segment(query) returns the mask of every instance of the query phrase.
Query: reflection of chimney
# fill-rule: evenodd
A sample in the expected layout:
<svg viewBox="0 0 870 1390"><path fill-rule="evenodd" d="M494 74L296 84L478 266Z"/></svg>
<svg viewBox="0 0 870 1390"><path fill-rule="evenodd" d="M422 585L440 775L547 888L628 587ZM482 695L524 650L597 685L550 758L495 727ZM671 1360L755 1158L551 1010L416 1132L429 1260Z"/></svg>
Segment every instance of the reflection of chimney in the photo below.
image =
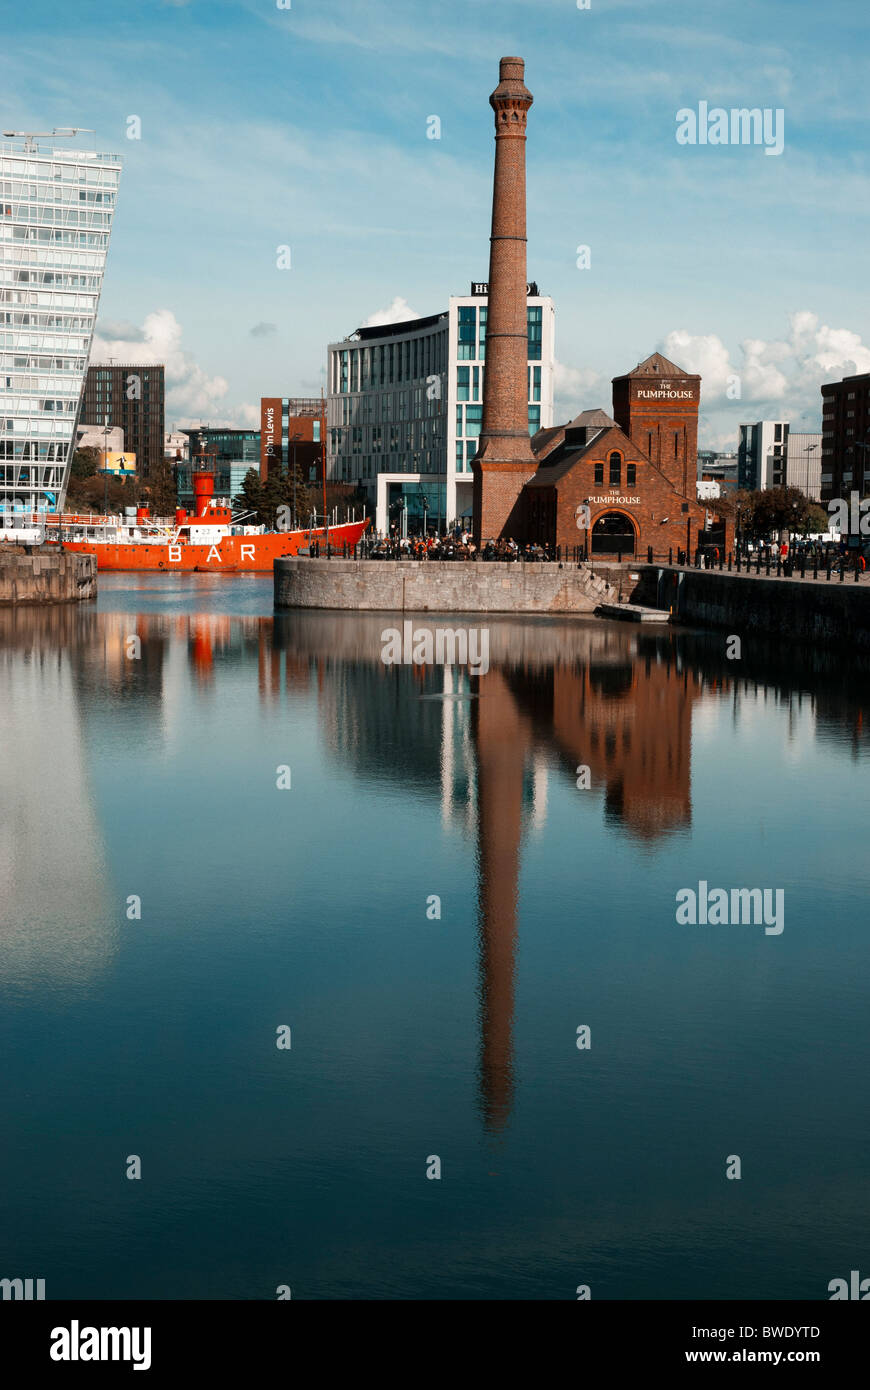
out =
<svg viewBox="0 0 870 1390"><path fill-rule="evenodd" d="M513 1093L513 1053L512 1036L519 867L522 829L523 779L528 729L518 716L517 705L500 673L491 671L480 680L481 698L474 702L472 716L478 767L478 919L480 962L480 1074L481 1104L487 1129L502 1130L509 1117Z"/></svg>
<svg viewBox="0 0 870 1390"><path fill-rule="evenodd" d="M521 532L518 499L524 483L535 473L536 463L531 449L528 426L528 361L525 150L527 113L534 99L524 84L524 60L511 56L500 61L500 83L489 99L495 113L496 137L482 427L477 455L473 461L473 527L475 542Z"/></svg>

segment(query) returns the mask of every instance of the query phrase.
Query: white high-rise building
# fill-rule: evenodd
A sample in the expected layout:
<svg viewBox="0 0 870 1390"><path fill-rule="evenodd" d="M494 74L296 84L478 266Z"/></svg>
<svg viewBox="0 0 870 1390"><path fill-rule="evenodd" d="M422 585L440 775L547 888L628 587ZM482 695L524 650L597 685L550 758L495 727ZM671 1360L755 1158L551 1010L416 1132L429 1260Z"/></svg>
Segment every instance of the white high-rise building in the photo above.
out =
<svg viewBox="0 0 870 1390"><path fill-rule="evenodd" d="M34 135L0 139L0 513L53 511L62 508L105 266L121 168L120 156L38 142Z"/></svg>
<svg viewBox="0 0 870 1390"><path fill-rule="evenodd" d="M468 296L450 296L447 312L398 323L360 328L347 339L329 345L327 424L327 471L330 479L358 484L367 492L377 531L387 531L391 522L412 531L472 518L472 460L477 450L482 420L488 285L475 282ZM528 393L530 434L552 426L554 394L554 304L532 284L528 286Z"/></svg>
<svg viewBox="0 0 870 1390"><path fill-rule="evenodd" d="M789 427L788 422L766 420L740 426L738 450L738 487L747 490L768 489L785 485Z"/></svg>

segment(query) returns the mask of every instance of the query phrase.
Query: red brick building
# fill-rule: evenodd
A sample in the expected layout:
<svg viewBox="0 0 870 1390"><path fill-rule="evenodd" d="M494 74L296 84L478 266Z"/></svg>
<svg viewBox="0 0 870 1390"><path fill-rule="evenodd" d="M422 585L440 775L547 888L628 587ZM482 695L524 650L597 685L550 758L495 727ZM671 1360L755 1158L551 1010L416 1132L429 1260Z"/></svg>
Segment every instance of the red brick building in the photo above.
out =
<svg viewBox="0 0 870 1390"><path fill-rule="evenodd" d="M697 437L700 377L687 374L659 354L653 354L627 375L613 379L614 417L601 410L585 411L566 426L541 431L531 440L538 468L523 490L525 539L563 549L586 545L590 553L645 556L649 547L659 557L682 550L691 555L699 545L729 549L734 545L731 519L719 519L696 500Z"/></svg>

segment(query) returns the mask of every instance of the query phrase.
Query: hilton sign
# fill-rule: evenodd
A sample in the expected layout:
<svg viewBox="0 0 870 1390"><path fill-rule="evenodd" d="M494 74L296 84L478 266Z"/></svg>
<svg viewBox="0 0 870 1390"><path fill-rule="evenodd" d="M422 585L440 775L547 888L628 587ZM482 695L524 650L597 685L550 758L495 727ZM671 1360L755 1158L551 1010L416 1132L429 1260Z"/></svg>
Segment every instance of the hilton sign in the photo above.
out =
<svg viewBox="0 0 870 1390"><path fill-rule="evenodd" d="M471 297L486 297L489 293L489 286L488 282L471 282ZM526 286L526 291L527 297L537 297L539 293L537 282L529 282Z"/></svg>

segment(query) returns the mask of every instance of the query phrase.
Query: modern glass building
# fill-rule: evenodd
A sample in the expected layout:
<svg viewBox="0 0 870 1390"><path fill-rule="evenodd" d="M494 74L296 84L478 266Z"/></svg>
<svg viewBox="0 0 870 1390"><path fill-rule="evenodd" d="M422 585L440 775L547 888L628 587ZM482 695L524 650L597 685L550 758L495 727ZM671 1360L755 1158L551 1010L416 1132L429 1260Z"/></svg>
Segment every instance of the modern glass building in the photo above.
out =
<svg viewBox="0 0 870 1390"><path fill-rule="evenodd" d="M5 512L49 511L62 506L88 358L91 347L121 169L120 156L38 144L33 135L19 139L0 140L0 507Z"/></svg>
<svg viewBox="0 0 870 1390"><path fill-rule="evenodd" d="M359 329L344 341L329 345L327 425L327 467L329 479L358 484L366 491L377 530L387 531L392 521L412 532L472 517L472 460L477 450L482 421L488 286L474 283L471 295L450 297L447 312L400 323ZM554 364L554 305L531 284L528 296L528 391L530 435L553 424Z"/></svg>
<svg viewBox="0 0 870 1390"><path fill-rule="evenodd" d="M203 426L180 431L189 438L189 454L192 459L203 448L212 461L215 471L215 497L233 499L239 492L247 472L252 469L259 470L261 432L252 430ZM192 465L188 459L178 464L176 473L178 505L188 508L193 506Z"/></svg>

